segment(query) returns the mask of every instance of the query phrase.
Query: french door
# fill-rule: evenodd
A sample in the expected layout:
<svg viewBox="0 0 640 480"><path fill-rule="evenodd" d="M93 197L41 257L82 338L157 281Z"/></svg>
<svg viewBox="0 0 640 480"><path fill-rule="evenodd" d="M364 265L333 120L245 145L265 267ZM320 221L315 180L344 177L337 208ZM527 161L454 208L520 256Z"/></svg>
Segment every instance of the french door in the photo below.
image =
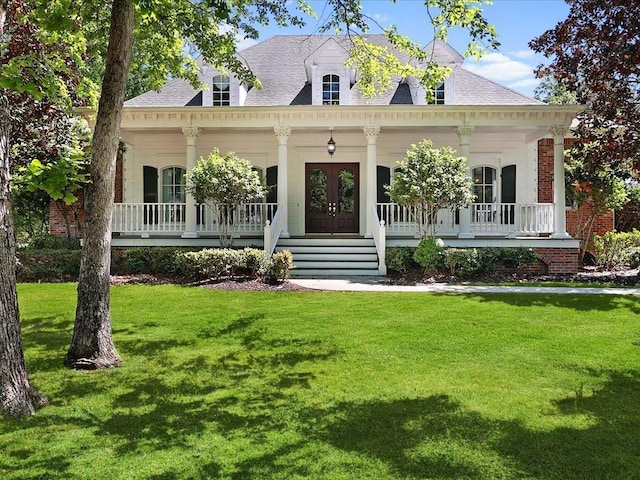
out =
<svg viewBox="0 0 640 480"><path fill-rule="evenodd" d="M307 163L305 170L305 228L307 233L358 233L359 229L359 163Z"/></svg>

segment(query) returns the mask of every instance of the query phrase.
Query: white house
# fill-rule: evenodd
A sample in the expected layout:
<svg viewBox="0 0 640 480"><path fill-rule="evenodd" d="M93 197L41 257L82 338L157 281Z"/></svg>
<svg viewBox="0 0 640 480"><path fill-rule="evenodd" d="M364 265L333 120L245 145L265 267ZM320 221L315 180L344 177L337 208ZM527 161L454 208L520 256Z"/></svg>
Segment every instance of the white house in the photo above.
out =
<svg viewBox="0 0 640 480"><path fill-rule="evenodd" d="M121 198L117 198L113 216L113 247L140 245L216 246L218 225L211 212L185 193L184 174L216 146L223 152L232 151L251 162L272 188L267 198L244 207L238 214L240 244L292 250L300 274L385 274L384 251L388 245L417 245L417 227L411 212L390 202L383 188L411 144L430 138L436 146L452 145L466 159L477 197L475 203L466 209L439 212L436 234L451 246L529 246L537 250L551 273L574 272L577 266L578 241L571 238L566 229L564 171L564 139L570 136L569 127L579 106L550 106L492 82L463 68L463 57L440 40L428 45L438 62L451 66L454 71L435 92L435 102L426 104L425 93L413 78L398 78L393 90L371 100L364 99L358 87L358 72L344 64L349 48L349 38L338 36L276 36L240 52L239 56L262 82L263 89L252 88L232 77L202 64L202 80L210 88L197 91L181 80L172 80L158 92L148 92L124 103L121 136L127 147L121 167ZM540 152L540 139L552 139L554 148ZM328 140L335 142L335 154L328 153ZM372 35L369 41L386 42L383 36Z"/></svg>

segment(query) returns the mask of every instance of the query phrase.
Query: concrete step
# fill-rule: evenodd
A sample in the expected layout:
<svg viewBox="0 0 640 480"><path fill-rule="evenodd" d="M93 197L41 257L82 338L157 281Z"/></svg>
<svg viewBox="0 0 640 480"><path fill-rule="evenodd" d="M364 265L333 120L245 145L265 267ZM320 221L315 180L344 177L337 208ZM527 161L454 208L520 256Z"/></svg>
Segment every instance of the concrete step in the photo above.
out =
<svg viewBox="0 0 640 480"><path fill-rule="evenodd" d="M298 262L303 261L329 261L333 260L359 262L377 262L377 255L375 251L372 253L336 253L332 252L326 253L306 253L292 252L294 255L294 261Z"/></svg>
<svg viewBox="0 0 640 480"><path fill-rule="evenodd" d="M377 261L371 261L367 262L361 261L351 261L331 260L321 261L323 260L300 261L296 261L294 257L294 264L297 269L316 269L318 268L335 269L351 270L356 269L377 269Z"/></svg>
<svg viewBox="0 0 640 480"><path fill-rule="evenodd" d="M305 238L297 238L281 238L278 242L278 247L305 246L370 246L375 244L372 238L337 237Z"/></svg>
<svg viewBox="0 0 640 480"><path fill-rule="evenodd" d="M377 267L375 270L369 269L354 269L350 270L334 269L295 269L291 271L291 277L301 278L338 277L365 276L378 276Z"/></svg>
<svg viewBox="0 0 640 480"><path fill-rule="evenodd" d="M375 246L355 246L355 247L346 245L344 246L287 246L278 244L276 251L288 250L297 254L307 254L311 253L316 254L372 254L376 255L376 250Z"/></svg>
<svg viewBox="0 0 640 480"><path fill-rule="evenodd" d="M288 238L279 240L276 251L288 250L292 253L294 266L291 275L295 277L305 277L356 276L378 276L378 259L374 241L370 238L334 237L323 238Z"/></svg>

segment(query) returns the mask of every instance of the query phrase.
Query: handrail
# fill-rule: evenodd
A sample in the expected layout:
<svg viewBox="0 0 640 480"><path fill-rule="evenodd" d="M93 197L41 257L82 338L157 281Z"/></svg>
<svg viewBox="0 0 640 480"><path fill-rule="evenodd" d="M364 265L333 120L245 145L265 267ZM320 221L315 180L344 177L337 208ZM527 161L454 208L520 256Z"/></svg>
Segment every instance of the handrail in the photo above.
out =
<svg viewBox="0 0 640 480"><path fill-rule="evenodd" d="M270 220L266 220L264 230L264 250L269 257L273 255L278 241L283 229L283 219L286 218L286 205L278 205L272 219Z"/></svg>
<svg viewBox="0 0 640 480"><path fill-rule="evenodd" d="M378 257L378 273L381 275L387 275L387 269L385 260L386 252L386 234L385 221L379 219L378 215L377 204L374 203L370 205L372 210L371 223L371 229Z"/></svg>

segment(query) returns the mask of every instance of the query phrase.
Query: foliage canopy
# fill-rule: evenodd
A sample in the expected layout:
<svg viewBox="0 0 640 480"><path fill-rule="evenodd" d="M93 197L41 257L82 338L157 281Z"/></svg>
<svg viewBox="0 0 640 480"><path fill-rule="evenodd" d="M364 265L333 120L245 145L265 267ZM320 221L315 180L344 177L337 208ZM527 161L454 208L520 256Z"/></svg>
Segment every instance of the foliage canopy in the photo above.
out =
<svg viewBox="0 0 640 480"><path fill-rule="evenodd" d="M420 143L412 145L393 176L391 185L386 189L392 201L404 206L415 207L418 216L417 220L422 238L428 235L434 236L436 232L438 210L446 208L452 209L465 207L473 201L472 184L468 176L465 158L456 156L456 151L450 146L435 148L430 140L424 140Z"/></svg>
<svg viewBox="0 0 640 480"><path fill-rule="evenodd" d="M233 239L233 235L238 225L238 219L241 215L240 209L242 204L266 195L266 189L262 184L259 174L253 169L250 162L237 156L233 151L222 155L216 147L207 158L201 157L191 171L187 173L187 191L191 193L197 201L206 205L214 211L218 219L220 227L220 241L222 246L231 246Z"/></svg>

